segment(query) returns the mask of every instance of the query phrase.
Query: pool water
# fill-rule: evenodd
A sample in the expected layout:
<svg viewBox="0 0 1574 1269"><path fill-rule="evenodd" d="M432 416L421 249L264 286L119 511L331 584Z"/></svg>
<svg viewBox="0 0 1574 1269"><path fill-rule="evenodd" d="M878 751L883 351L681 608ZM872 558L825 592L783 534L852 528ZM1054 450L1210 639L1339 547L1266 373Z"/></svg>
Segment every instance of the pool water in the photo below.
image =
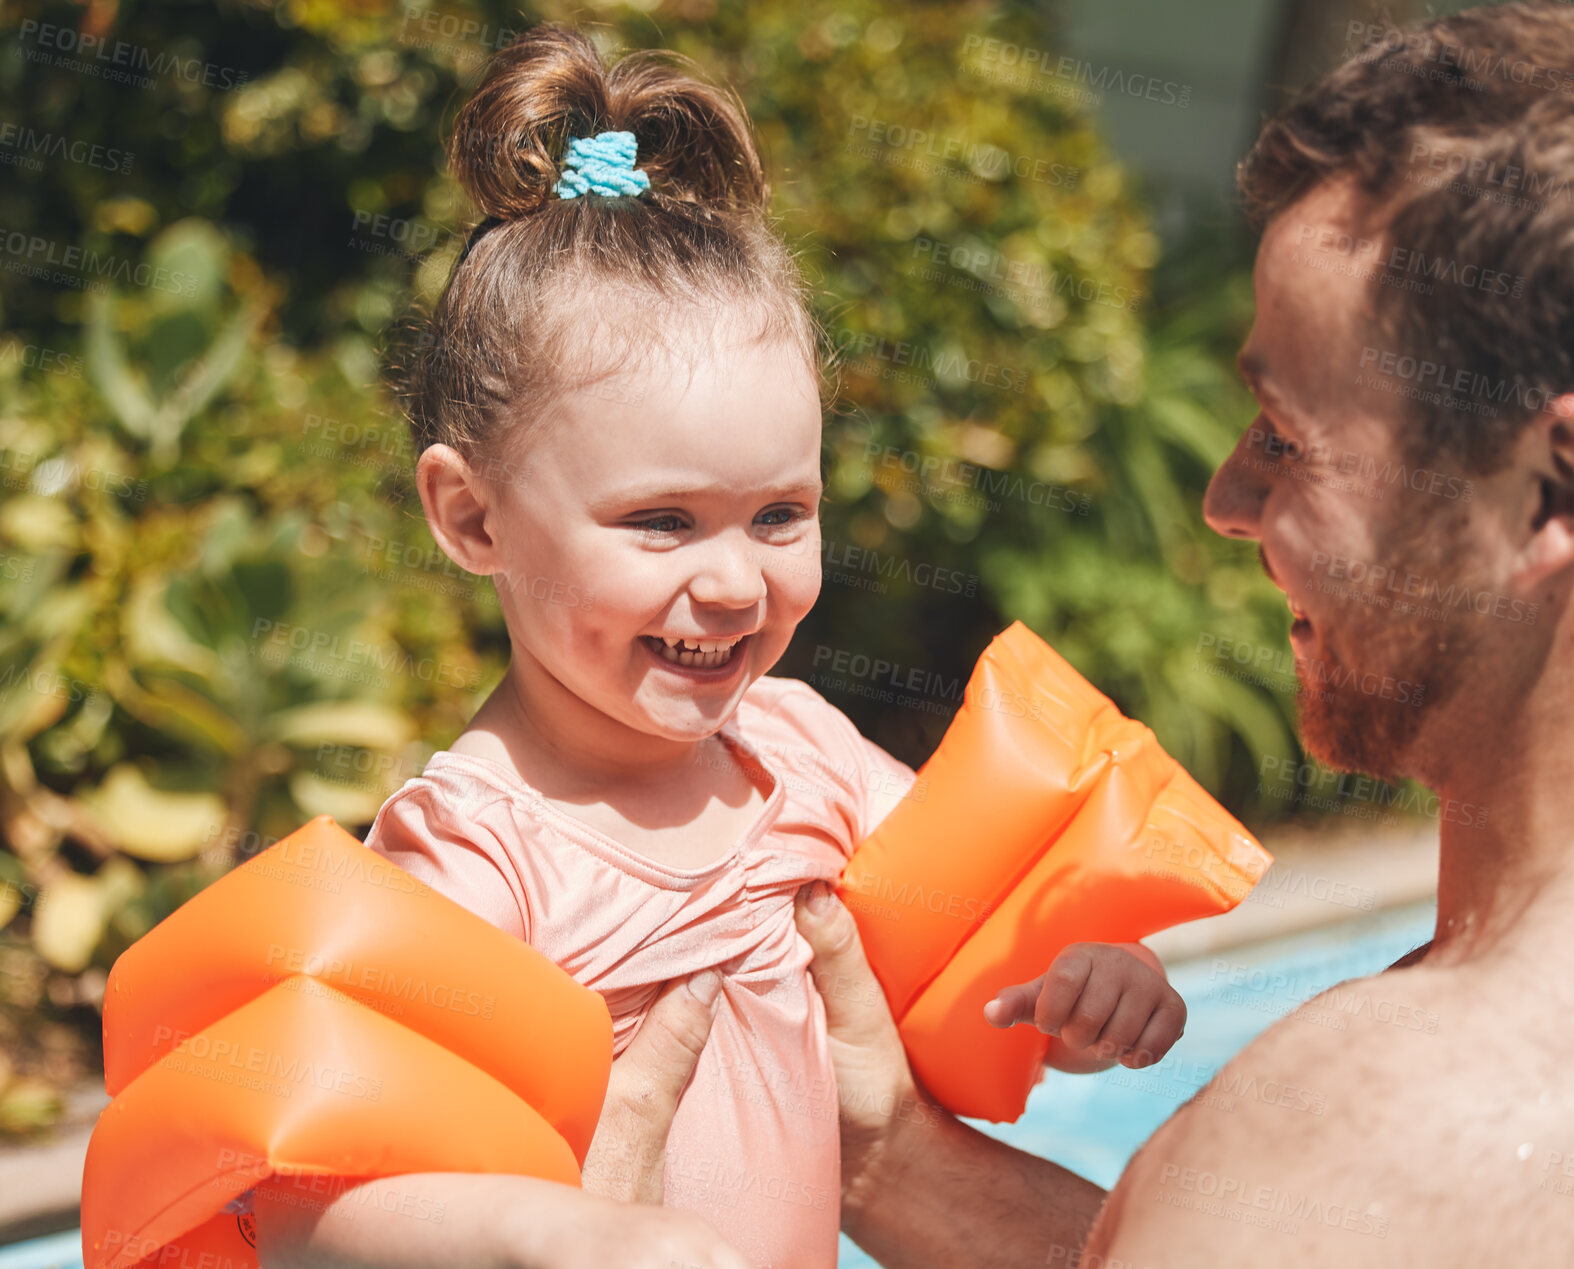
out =
<svg viewBox="0 0 1574 1269"><path fill-rule="evenodd" d="M1120 1067L1095 1075L1069 1075L1051 1071L1032 1091L1023 1117L1015 1125L967 1121L1009 1144L1054 1161L1108 1188L1140 1144L1223 1064L1270 1023L1310 997L1343 980L1363 976L1386 967L1431 937L1436 904L1428 902L1364 916L1328 927L1243 948L1234 948L1169 967L1169 977L1188 1005L1187 1032L1161 1063L1138 1073ZM0 1249L0 1269L82 1269L79 1231L75 1230ZM867 1269L876 1263L843 1236L839 1269Z"/></svg>

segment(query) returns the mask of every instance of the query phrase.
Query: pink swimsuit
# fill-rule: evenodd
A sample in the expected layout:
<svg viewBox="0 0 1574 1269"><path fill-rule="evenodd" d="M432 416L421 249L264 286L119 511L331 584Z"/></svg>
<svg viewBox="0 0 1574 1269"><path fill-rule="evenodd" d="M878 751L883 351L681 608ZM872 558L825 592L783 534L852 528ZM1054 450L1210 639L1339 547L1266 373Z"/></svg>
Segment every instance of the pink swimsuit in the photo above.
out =
<svg viewBox="0 0 1574 1269"><path fill-rule="evenodd" d="M672 1124L665 1171L666 1203L700 1213L759 1269L822 1269L836 1263L840 1188L837 1101L822 1004L808 973L809 949L793 924L793 895L813 879L836 879L852 849L874 828L871 791L906 793L915 771L862 737L847 717L801 680L761 676L719 732L739 760L763 769L773 784L761 816L720 861L701 869L674 869L639 855L543 799L510 769L487 759L442 750L382 806L366 840L369 846L470 910L530 943L606 1000L614 1023L614 1053L623 1052L665 982L714 966L725 974L713 1030Z"/></svg>

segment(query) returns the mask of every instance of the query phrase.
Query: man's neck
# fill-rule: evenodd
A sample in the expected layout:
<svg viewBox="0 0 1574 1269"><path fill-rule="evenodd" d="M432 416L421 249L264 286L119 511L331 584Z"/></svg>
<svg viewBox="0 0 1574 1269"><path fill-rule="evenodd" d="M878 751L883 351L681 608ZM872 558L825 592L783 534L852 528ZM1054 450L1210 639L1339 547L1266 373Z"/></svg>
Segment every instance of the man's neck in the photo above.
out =
<svg viewBox="0 0 1574 1269"><path fill-rule="evenodd" d="M1574 746L1560 692L1530 694L1520 710L1503 711L1495 726L1475 729L1469 741L1458 745L1448 777L1439 781L1440 863L1437 928L1428 964L1465 962L1503 946L1568 928L1568 940L1574 945L1574 929L1565 920L1539 921L1532 914L1559 910L1574 893Z"/></svg>

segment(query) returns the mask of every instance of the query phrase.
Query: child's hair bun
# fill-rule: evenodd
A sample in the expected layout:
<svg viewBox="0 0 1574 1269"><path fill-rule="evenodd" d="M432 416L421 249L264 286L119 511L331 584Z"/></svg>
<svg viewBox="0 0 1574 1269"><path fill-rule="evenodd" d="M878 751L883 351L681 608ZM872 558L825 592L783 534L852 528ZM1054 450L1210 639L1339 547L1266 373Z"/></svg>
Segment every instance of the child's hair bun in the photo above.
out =
<svg viewBox="0 0 1574 1269"><path fill-rule="evenodd" d="M745 109L733 93L706 81L693 60L663 50L633 52L607 70L592 42L578 30L547 24L530 29L493 56L477 89L461 109L447 147L451 170L485 215L502 221L525 216L558 199L554 192L569 139L609 131L632 131L637 141L636 166L646 172L651 189L637 197L668 205L687 204L702 212L765 212L770 192ZM601 203L600 195L571 200L574 205Z"/></svg>

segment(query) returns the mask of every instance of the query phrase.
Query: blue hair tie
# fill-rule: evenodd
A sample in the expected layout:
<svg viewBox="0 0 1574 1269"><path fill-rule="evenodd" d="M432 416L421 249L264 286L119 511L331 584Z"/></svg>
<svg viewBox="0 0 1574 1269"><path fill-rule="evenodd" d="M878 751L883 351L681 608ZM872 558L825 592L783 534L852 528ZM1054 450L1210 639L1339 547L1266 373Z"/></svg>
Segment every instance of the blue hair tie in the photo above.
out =
<svg viewBox="0 0 1574 1269"><path fill-rule="evenodd" d="M574 138L570 141L564 163L564 170L553 191L564 200L590 193L606 196L634 195L649 188L649 180L644 170L635 168L636 141L633 133L628 131L608 131L589 137Z"/></svg>

